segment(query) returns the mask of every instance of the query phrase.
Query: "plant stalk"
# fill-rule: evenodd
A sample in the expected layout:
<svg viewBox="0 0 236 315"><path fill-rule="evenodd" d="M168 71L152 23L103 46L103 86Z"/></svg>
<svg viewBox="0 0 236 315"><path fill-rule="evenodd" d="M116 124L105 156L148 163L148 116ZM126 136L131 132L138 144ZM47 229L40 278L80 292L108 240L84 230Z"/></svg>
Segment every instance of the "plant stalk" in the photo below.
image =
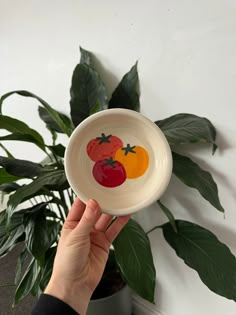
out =
<svg viewBox="0 0 236 315"><path fill-rule="evenodd" d="M64 191L59 191L59 194L62 201L65 205L64 209L63 207L65 214L65 216L67 216L69 211L68 212L68 207L66 207L66 202L64 194Z"/></svg>
<svg viewBox="0 0 236 315"><path fill-rule="evenodd" d="M151 229L150 230L146 232L146 235L150 234L152 232L157 229L161 228L163 226L161 225L157 226L156 226Z"/></svg>

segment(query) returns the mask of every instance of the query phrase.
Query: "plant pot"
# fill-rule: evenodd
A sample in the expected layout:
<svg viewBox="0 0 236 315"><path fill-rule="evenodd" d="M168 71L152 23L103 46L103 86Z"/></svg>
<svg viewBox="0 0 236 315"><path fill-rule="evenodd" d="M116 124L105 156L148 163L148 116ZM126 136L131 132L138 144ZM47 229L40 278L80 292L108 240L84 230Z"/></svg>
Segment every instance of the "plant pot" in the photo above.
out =
<svg viewBox="0 0 236 315"><path fill-rule="evenodd" d="M131 291L130 289L126 284L122 289L115 293L107 297L99 299L91 300L89 303L88 309L86 314L89 315L131 315L132 313L132 308Z"/></svg>

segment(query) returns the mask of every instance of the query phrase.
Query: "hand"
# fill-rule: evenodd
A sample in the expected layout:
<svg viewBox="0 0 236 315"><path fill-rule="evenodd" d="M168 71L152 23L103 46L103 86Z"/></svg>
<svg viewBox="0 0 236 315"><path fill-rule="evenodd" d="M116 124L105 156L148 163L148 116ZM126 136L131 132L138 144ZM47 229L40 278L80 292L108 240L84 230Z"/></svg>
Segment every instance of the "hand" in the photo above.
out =
<svg viewBox="0 0 236 315"><path fill-rule="evenodd" d="M101 214L100 208L98 204L95 200L90 200L86 206L80 199L76 198L62 229L61 237L59 242L51 278L47 287L44 293L52 295L64 301L77 311L81 315L85 314L91 295L101 279L108 257L110 246L115 238L128 221L131 216L118 217L112 224L113 216L105 214Z"/></svg>

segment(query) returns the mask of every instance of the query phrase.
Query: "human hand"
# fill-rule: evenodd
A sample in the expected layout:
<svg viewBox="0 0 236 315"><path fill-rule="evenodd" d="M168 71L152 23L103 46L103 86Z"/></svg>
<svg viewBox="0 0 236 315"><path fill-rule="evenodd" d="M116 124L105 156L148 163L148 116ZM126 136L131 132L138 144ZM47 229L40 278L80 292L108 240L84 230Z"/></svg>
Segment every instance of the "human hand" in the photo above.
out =
<svg viewBox="0 0 236 315"><path fill-rule="evenodd" d="M110 246L115 238L128 221L131 216L118 217L112 224L113 216L105 214L101 214L100 208L98 204L95 200L90 200L86 206L80 199L76 198L74 203L63 226L61 236L58 246L51 278L47 287L45 293L56 297L67 303L81 315L85 314L91 295L101 279L108 257Z"/></svg>

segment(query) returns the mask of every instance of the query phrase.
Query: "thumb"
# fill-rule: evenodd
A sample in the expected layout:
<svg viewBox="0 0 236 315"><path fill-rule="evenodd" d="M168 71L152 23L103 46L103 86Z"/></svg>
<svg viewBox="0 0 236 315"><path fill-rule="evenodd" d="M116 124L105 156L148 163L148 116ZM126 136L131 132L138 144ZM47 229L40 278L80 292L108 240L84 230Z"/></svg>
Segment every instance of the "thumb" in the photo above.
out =
<svg viewBox="0 0 236 315"><path fill-rule="evenodd" d="M76 227L75 230L75 232L76 234L89 235L97 221L101 215L101 210L98 204L95 200L92 199L91 198L87 204L87 205L80 221Z"/></svg>

